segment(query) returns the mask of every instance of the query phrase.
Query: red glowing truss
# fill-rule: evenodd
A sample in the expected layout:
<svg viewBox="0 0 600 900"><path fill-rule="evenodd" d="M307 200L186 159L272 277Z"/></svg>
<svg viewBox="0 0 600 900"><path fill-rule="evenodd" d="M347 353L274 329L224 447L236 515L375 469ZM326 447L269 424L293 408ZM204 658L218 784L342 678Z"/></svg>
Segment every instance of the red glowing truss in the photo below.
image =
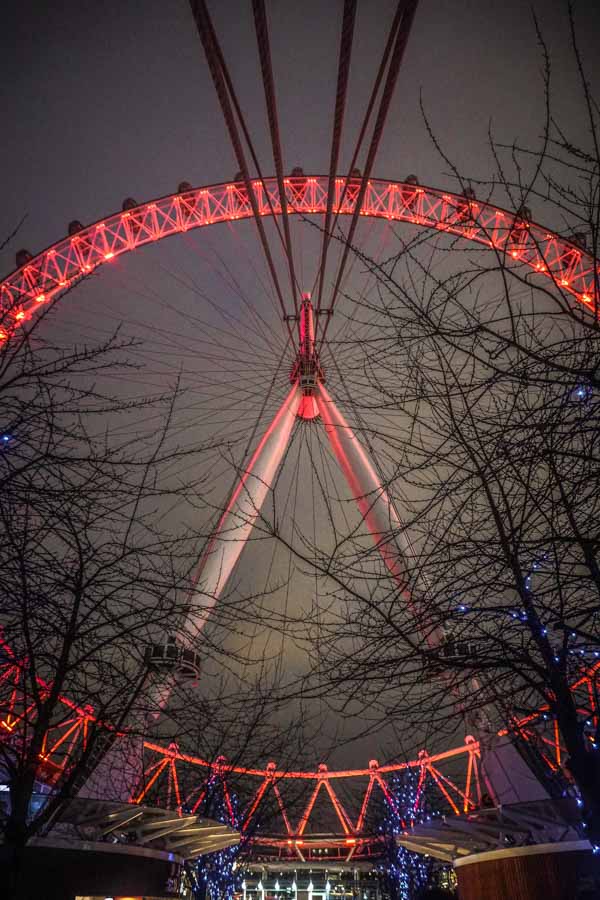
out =
<svg viewBox="0 0 600 900"><path fill-rule="evenodd" d="M203 187L157 199L109 216L54 244L0 282L0 304L4 317L0 337L6 337L10 329L26 321L35 311L99 266L137 248L175 234L214 224L250 218L253 214L244 184L234 183ZM594 258L578 245L508 211L463 196L406 183L371 178L367 186L361 212L363 216L411 223L422 227L445 231L500 252L512 264L525 267L552 280L558 287L589 307L594 308L595 271ZM285 180L289 213L306 215L327 213L328 176L305 176L301 185ZM281 214L276 178L252 182L260 215ZM335 178L333 213L352 215L357 193L349 189L344 193L346 179Z"/></svg>
<svg viewBox="0 0 600 900"><path fill-rule="evenodd" d="M317 855L327 848L330 859L377 855L380 837L370 829L369 813L376 791L393 809L394 805L391 780L397 774L410 769L417 771L417 806L426 792L435 794L450 814L465 815L481 806L483 792L479 742L468 736L464 744L434 755L422 750L415 759L382 766L373 760L365 769L330 770L323 764L311 771L286 771L272 762L262 769L229 764L222 756L212 762L181 752L174 743L167 747L149 741L145 743L146 766L141 783L131 801L160 803L181 813L185 810L198 811L210 780L217 774L223 786L226 806L229 798L230 815L233 821L229 784L235 781L236 791L242 778L249 787L249 800L242 814L242 831L250 829L263 803L272 796L280 813L281 827L252 837L250 844L261 854L289 855L304 859L322 859ZM47 733L37 775L40 782L56 783L85 746L90 721L95 721L92 707L81 708L63 696L61 700L62 712L57 723ZM0 669L0 741L16 741L35 720L36 713L24 684L25 668L3 642ZM515 723L525 740L535 740L550 771L556 771L564 763L564 749L560 743L556 726L546 705ZM571 685L579 713L596 725L600 713L596 704L600 682L600 663L596 663ZM310 827L317 800L321 795L330 803L337 829L326 834L316 834ZM307 789L298 796L298 784L305 784Z"/></svg>

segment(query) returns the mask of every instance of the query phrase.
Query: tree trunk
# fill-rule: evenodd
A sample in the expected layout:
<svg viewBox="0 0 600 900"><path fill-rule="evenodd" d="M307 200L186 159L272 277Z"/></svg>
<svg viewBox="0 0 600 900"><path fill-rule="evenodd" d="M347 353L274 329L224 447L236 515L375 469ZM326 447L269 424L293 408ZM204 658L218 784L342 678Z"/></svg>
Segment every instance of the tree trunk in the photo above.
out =
<svg viewBox="0 0 600 900"><path fill-rule="evenodd" d="M579 749L570 756L567 765L575 780L580 791L583 803L583 813L586 826L586 835L592 844L600 847L600 752Z"/></svg>
<svg viewBox="0 0 600 900"><path fill-rule="evenodd" d="M6 878L7 890L6 896L12 900L29 900L22 880L26 841L26 837L15 829L7 829L1 849L2 868Z"/></svg>

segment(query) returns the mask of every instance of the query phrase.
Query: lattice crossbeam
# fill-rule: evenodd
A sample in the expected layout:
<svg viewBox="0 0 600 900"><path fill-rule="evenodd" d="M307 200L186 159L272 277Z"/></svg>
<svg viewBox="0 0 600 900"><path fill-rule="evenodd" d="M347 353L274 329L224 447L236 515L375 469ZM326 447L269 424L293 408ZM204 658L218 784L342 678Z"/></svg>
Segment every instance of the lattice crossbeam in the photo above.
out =
<svg viewBox="0 0 600 900"><path fill-rule="evenodd" d="M107 217L57 242L0 282L0 308L4 314L1 336L6 337L10 329L26 321L42 306L103 264L108 263L123 254L170 236L210 225L251 218L252 210L244 186L238 182L204 187L158 199ZM431 188L373 178L368 183L361 212L364 216L411 223L422 227L445 231L494 250L509 262L551 279L561 290L593 309L598 274L592 256L575 243L495 206ZM328 179L325 175L285 179L289 213L301 215L324 214L327 208ZM260 216L280 215L281 209L276 178L253 182ZM350 216L354 211L359 187L351 181L344 195L345 178L336 178L333 212Z"/></svg>

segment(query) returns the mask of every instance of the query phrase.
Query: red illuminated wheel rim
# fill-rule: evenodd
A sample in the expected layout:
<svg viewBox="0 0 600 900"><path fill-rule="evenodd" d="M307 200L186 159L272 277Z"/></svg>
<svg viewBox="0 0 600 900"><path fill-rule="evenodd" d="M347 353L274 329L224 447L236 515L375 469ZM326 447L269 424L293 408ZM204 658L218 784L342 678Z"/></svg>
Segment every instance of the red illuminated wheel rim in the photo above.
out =
<svg viewBox="0 0 600 900"><path fill-rule="evenodd" d="M198 188L157 199L109 216L57 242L29 260L0 283L0 301L3 312L3 326L0 337L5 338L12 328L27 321L41 307L99 267L124 254L167 237L215 224L248 219L253 215L244 185L239 182ZM448 233L496 251L513 264L552 281L558 288L589 308L594 306L595 265L593 257L582 248L539 225L521 220L506 210L459 195L406 183L371 178L366 189L361 215L393 222L403 222ZM294 179L286 179L289 213L298 215L313 216L327 213L328 177L306 175L300 188ZM258 208L262 217L281 213L276 178L253 182ZM334 212L344 216L353 214L357 193L344 177L335 180Z"/></svg>

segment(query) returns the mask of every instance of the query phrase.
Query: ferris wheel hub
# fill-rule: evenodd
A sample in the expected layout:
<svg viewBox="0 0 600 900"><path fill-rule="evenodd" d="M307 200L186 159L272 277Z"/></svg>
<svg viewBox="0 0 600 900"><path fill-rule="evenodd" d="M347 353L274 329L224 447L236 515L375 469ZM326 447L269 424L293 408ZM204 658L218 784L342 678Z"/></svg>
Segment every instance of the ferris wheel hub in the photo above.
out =
<svg viewBox="0 0 600 900"><path fill-rule="evenodd" d="M319 413L315 397L317 385L325 380L324 375L315 346L314 312L310 293L304 293L298 319L299 329L299 343L297 356L290 375L290 381L299 385L302 395L297 415L300 419L311 420L317 418Z"/></svg>

